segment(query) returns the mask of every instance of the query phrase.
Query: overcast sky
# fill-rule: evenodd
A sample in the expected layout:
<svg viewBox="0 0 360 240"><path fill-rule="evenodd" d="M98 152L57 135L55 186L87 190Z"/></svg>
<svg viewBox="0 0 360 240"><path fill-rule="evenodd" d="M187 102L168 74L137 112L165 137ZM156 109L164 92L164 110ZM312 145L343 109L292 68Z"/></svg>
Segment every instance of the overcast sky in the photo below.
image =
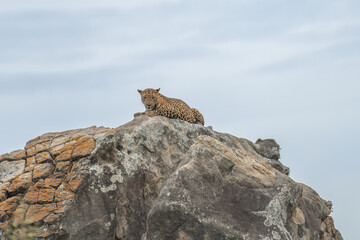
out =
<svg viewBox="0 0 360 240"><path fill-rule="evenodd" d="M191 107L197 107L204 115L206 125L212 125L215 131L226 132L255 141L259 138L275 138L282 147L281 161L291 169L291 177L312 187L325 199L333 201L335 225L347 240L357 240L360 211L359 173L360 93L360 0L307 0L299 1L277 0L130 0L87 0L69 1L29 0L1 1L0 14L0 154L24 147L27 141L44 133L93 126L117 127L133 119L133 113L145 110L136 89L159 88L165 96L184 99Z"/></svg>

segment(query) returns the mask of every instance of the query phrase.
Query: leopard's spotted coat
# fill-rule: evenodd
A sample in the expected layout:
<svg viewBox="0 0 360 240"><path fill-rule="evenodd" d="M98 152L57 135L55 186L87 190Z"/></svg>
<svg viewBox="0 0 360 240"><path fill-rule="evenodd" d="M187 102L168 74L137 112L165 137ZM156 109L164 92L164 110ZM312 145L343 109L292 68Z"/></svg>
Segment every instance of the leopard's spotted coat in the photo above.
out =
<svg viewBox="0 0 360 240"><path fill-rule="evenodd" d="M156 116L164 116L170 118L175 118L184 120L193 123L204 125L204 119L202 115L198 110L194 108L190 108L186 103L179 99L169 98L159 93L160 89L151 89L150 88L143 90L138 90L141 96L141 99L146 108L146 111L141 113L135 113L134 117L141 115Z"/></svg>

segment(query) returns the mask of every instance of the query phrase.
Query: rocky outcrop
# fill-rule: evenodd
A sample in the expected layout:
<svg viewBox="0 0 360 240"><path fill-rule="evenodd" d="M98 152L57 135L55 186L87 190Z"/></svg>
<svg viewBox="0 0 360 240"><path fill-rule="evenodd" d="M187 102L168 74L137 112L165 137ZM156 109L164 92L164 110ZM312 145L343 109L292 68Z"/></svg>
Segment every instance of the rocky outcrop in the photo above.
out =
<svg viewBox="0 0 360 240"><path fill-rule="evenodd" d="M195 240L248 239L342 239L330 216L332 204L320 198L318 194L308 186L294 182L288 175L290 170L279 161L279 148L265 140L254 143L231 135L217 132L208 127L162 117L153 117L141 116L128 123L115 129L93 127L89 128L58 133L49 133L28 142L24 149L0 156L0 226L2 239L5 239L5 231L12 236L23 234L28 229L38 239L85 240L117 240L121 239L132 240L191 239Z"/></svg>

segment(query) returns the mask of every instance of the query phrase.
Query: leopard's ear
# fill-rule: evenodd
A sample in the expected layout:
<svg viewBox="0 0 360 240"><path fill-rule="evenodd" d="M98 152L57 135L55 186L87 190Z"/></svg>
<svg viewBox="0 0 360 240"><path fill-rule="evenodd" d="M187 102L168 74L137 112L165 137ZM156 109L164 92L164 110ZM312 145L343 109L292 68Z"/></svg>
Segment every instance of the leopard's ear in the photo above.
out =
<svg viewBox="0 0 360 240"><path fill-rule="evenodd" d="M157 91L155 92L159 92L160 90L160 88L159 88L155 90Z"/></svg>
<svg viewBox="0 0 360 240"><path fill-rule="evenodd" d="M140 93L143 91L139 89L137 91Z"/></svg>

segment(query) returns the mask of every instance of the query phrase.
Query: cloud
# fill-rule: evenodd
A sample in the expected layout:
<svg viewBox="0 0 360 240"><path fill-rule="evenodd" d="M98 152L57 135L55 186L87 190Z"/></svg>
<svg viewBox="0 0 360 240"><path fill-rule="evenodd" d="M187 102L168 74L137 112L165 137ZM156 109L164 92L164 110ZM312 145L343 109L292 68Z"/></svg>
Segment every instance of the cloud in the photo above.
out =
<svg viewBox="0 0 360 240"><path fill-rule="evenodd" d="M190 83L196 79L196 81L204 82L220 80L227 82L236 79L243 79L240 81L251 81L251 75L256 75L267 69L267 67L275 66L299 57L309 56L320 51L325 51L342 43L342 42L336 39L329 39L325 41L316 41L309 43L298 41L293 41L277 38L265 38L258 40L244 40L222 41L214 43L199 44L197 47L198 55L194 55L190 52L186 58L180 58L168 59L165 61L158 61L153 64L152 68L143 70L145 75L159 75L166 79L174 79Z"/></svg>
<svg viewBox="0 0 360 240"><path fill-rule="evenodd" d="M139 58L163 50L167 47L158 44L144 41L139 43L130 44L108 45L92 45L81 48L57 49L50 49L46 52L43 52L34 59L34 55L27 56L11 61L3 62L0 66L0 74L5 75L43 74L55 74L74 73L84 71L94 70L114 66L128 66L133 64L134 58ZM76 55L88 56L85 58L76 58Z"/></svg>
<svg viewBox="0 0 360 240"><path fill-rule="evenodd" d="M349 28L359 28L360 26L360 19L336 19L338 20L314 22L303 24L289 31L290 34L293 35L299 36L310 35L314 36L319 35L333 35L345 30Z"/></svg>
<svg viewBox="0 0 360 240"><path fill-rule="evenodd" d="M125 10L147 6L162 4L171 4L179 2L183 0L133 0L129 1L107 0L97 1L99 0L90 0L60 1L36 0L31 1L23 0L19 0L17 1L8 1L0 7L0 12L13 12L36 11L62 11L93 10L97 10L105 8L112 9Z"/></svg>

